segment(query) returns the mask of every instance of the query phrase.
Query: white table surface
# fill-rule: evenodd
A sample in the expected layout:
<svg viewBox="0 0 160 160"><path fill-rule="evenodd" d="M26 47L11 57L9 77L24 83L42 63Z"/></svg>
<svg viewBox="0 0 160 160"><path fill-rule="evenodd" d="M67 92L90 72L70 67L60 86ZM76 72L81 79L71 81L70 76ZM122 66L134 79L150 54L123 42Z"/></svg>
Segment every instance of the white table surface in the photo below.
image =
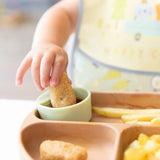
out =
<svg viewBox="0 0 160 160"><path fill-rule="evenodd" d="M22 123L26 116L36 108L35 101L20 100L16 100L0 99L0 159L7 160L20 160L18 147L19 143L19 135L20 127Z"/></svg>

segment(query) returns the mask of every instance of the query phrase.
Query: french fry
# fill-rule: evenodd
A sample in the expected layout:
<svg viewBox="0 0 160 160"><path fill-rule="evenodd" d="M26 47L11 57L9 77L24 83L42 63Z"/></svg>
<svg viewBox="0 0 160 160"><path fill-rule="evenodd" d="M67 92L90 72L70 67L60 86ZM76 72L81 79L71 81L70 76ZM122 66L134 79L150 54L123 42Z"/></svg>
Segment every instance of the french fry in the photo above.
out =
<svg viewBox="0 0 160 160"><path fill-rule="evenodd" d="M151 125L160 125L160 117L157 117L151 120Z"/></svg>
<svg viewBox="0 0 160 160"><path fill-rule="evenodd" d="M159 114L160 116L160 109L128 109L116 108L100 107L93 107L93 110L94 112L103 116L114 118L120 118L124 115L152 115ZM150 120L154 118L149 118Z"/></svg>
<svg viewBox="0 0 160 160"><path fill-rule="evenodd" d="M160 125L160 117L155 117L157 118L154 118L150 121L137 121L139 120L127 121L124 123L128 124L133 124L146 125Z"/></svg>
<svg viewBox="0 0 160 160"><path fill-rule="evenodd" d="M127 109L117 108L99 107L93 107L93 111L98 114L104 116L111 118L121 118L124 123L131 124L149 125L160 125L160 109Z"/></svg>
<svg viewBox="0 0 160 160"><path fill-rule="evenodd" d="M141 114L137 114L127 115L122 115L121 119L122 119L123 122L132 121L136 120L139 121L150 121L154 119L155 118L159 118L160 116L160 114L158 113L153 113L155 114L149 113L145 114L145 113Z"/></svg>
<svg viewBox="0 0 160 160"><path fill-rule="evenodd" d="M151 122L149 121L140 121L134 120L132 121L126 121L125 124L132 124L145 125L151 125Z"/></svg>

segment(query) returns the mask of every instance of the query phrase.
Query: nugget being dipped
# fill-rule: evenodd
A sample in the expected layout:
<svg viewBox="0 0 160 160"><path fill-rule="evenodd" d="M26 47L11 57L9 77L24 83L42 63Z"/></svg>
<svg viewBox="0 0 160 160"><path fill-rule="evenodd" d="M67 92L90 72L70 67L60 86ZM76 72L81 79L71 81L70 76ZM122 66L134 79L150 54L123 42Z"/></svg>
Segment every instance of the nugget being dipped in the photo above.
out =
<svg viewBox="0 0 160 160"><path fill-rule="evenodd" d="M40 146L40 156L42 160L87 160L87 153L86 148L66 142L62 141L56 141L46 140L42 142Z"/></svg>
<svg viewBox="0 0 160 160"><path fill-rule="evenodd" d="M62 75L58 85L55 87L51 87L50 85L49 90L49 91L52 107L63 107L72 105L76 103L76 97L74 93L74 91L70 83L69 84L69 79L67 75L68 74L64 72Z"/></svg>

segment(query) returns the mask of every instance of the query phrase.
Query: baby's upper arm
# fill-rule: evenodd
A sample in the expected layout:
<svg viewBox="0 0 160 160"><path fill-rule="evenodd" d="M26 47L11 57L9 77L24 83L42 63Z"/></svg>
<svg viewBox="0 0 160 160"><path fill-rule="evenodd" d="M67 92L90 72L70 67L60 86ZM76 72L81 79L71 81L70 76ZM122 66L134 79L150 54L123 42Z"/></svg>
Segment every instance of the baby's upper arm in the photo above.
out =
<svg viewBox="0 0 160 160"><path fill-rule="evenodd" d="M64 10L65 8L66 13L68 16L70 20L73 30L75 30L77 24L78 16L79 2L79 0L63 0L61 1L56 5L60 5L58 6L63 7Z"/></svg>

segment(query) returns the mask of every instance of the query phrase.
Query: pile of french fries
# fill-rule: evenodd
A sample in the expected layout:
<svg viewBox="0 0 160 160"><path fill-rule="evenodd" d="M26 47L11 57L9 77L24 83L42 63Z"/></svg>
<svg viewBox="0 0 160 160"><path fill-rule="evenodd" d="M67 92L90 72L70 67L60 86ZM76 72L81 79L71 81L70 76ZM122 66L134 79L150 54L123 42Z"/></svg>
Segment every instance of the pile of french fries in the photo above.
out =
<svg viewBox="0 0 160 160"><path fill-rule="evenodd" d="M126 109L118 108L100 107L93 107L93 111L98 114L106 117L115 118L121 118L124 123L135 124L133 123L137 124L156 125L160 125L160 109Z"/></svg>

